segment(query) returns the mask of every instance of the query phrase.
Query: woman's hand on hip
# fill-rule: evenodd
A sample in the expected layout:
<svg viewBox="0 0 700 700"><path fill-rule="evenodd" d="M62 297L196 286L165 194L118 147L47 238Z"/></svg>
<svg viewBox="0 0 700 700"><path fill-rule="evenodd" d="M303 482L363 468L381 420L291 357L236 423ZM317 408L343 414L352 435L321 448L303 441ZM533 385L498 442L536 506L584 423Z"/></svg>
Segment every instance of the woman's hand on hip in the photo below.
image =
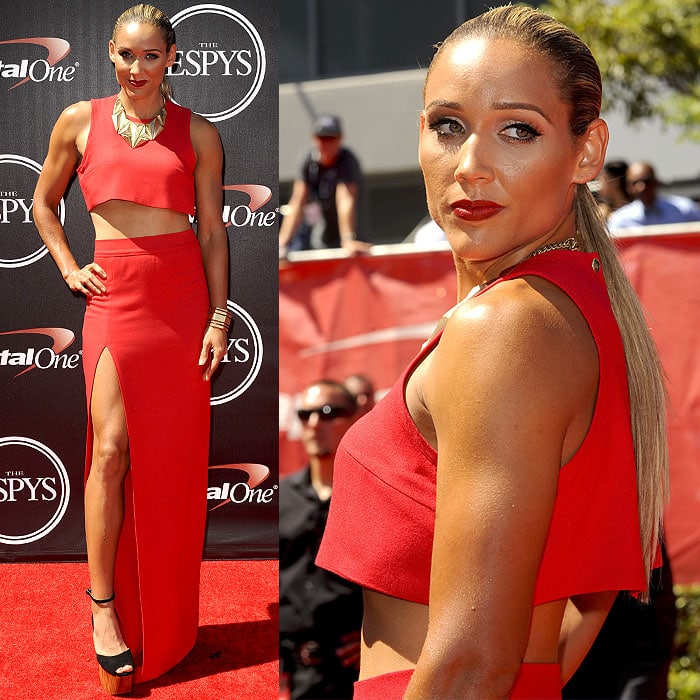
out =
<svg viewBox="0 0 700 700"><path fill-rule="evenodd" d="M65 278L65 280L71 290L75 292L84 294L88 298L105 293L106 289L101 280L105 280L107 276L106 272L95 262L91 262L83 267L72 271Z"/></svg>
<svg viewBox="0 0 700 700"><path fill-rule="evenodd" d="M208 326L205 332L203 340L202 349L199 360L199 365L205 367L203 375L204 381L209 381L211 377L216 370L225 355L227 347L227 335L224 330Z"/></svg>

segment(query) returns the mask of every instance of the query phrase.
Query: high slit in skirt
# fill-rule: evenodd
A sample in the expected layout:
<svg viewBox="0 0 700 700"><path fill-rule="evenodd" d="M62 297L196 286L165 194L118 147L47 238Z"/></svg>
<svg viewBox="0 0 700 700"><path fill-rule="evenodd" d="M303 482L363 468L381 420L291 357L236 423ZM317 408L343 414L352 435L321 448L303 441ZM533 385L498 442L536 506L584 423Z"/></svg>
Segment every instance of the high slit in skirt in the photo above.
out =
<svg viewBox="0 0 700 700"><path fill-rule="evenodd" d="M114 361L122 395L128 432L130 465L124 485L125 515L117 551L115 574L115 605L124 638L136 658L135 683L157 677L176 665L195 645L198 627L199 577L205 527L210 408L209 383L202 380L203 368L198 363L210 304L200 247L192 230L177 233L126 239L96 240L94 260L107 272L106 293L88 299L83 326L83 357L88 415L85 479L90 473L93 437L90 405L95 372L102 353L108 350Z"/></svg>

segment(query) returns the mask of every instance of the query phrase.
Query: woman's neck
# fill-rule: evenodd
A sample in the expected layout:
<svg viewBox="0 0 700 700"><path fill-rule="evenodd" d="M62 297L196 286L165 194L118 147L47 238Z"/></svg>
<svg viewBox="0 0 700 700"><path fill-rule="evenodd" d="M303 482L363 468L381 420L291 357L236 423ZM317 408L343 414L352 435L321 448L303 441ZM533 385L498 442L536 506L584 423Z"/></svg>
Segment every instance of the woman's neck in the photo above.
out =
<svg viewBox="0 0 700 700"><path fill-rule="evenodd" d="M146 98L137 100L133 100L128 97L122 89L119 96L126 115L140 120L144 120L148 121L158 115L164 104L164 99L160 92Z"/></svg>

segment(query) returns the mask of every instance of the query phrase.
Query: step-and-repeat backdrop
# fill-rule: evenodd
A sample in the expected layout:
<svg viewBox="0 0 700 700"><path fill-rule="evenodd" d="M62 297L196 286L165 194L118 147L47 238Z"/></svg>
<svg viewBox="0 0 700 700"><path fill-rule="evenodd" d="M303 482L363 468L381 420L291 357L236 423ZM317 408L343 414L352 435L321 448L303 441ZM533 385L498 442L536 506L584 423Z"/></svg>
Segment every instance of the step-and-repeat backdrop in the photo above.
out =
<svg viewBox="0 0 700 700"><path fill-rule="evenodd" d="M442 314L456 302L455 275L451 252L425 252L405 246L385 247L385 253L352 259L342 258L288 263L280 271L280 469L283 476L303 466L306 458L299 442L300 426L294 410L296 395L310 382L324 377L340 380L359 372L372 381L377 398L387 391L417 352ZM620 240L622 262L643 303L667 373L670 403L669 430L671 469L671 498L666 527L667 542L677 583L700 582L700 389L700 292L697 279L700 274L700 226L676 225L649 229L645 235Z"/></svg>
<svg viewBox="0 0 700 700"><path fill-rule="evenodd" d="M107 51L115 18L132 3L109 0L36 0L13 3L0 10L0 437L0 561L81 559L85 556L82 506L86 414L81 359L81 331L84 300L70 293L37 234L32 218L32 195L45 156L51 130L62 109L76 101L116 94L118 87ZM228 230L231 266L228 308L234 313L227 356L212 384L212 423L208 499L209 507L205 557L210 558L276 558L277 549L277 283L278 167L277 18L276 3L241 0L199 4L178 0L154 3L170 17L176 30L178 57L169 74L177 102L207 117L219 129L225 152L223 219ZM94 236L79 186L73 181L58 211L79 264L91 261ZM166 484L160 498L169 498Z"/></svg>

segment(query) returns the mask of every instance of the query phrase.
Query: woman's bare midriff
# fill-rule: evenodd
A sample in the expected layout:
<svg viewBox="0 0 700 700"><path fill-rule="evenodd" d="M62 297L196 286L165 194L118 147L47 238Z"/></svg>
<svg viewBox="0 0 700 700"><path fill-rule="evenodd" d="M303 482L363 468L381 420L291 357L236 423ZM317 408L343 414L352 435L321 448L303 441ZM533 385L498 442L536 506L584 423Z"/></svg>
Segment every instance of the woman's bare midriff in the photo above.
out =
<svg viewBox="0 0 700 700"><path fill-rule="evenodd" d="M360 680L381 674L414 668L421 652L428 628L428 606L395 598L373 591L365 590ZM527 663L556 663L558 659L559 634L566 605L566 599L538 606L533 611L530 637L524 660Z"/></svg>
<svg viewBox="0 0 700 700"><path fill-rule="evenodd" d="M90 213L91 218L95 229L96 239L109 239L132 238L181 232L190 228L191 224L187 215L173 210L150 207L123 200L110 200L95 207Z"/></svg>

